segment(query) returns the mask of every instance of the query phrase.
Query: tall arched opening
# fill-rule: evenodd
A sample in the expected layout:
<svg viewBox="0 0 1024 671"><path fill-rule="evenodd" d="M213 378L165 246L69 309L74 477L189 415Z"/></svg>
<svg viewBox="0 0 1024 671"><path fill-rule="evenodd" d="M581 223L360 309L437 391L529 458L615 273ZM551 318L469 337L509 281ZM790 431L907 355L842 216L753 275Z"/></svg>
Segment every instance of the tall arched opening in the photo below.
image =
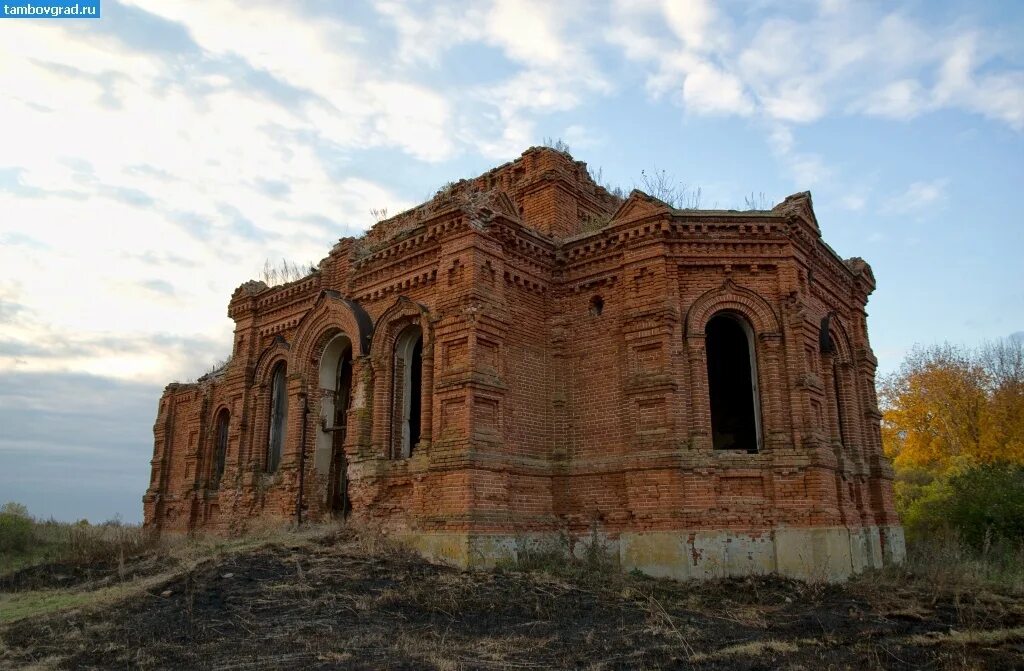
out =
<svg viewBox="0 0 1024 671"><path fill-rule="evenodd" d="M396 342L393 367L392 420L392 439L393 455L397 458L407 458L411 456L416 444L420 441L422 410L422 362L423 340L422 329L417 325L411 325L402 331Z"/></svg>
<svg viewBox="0 0 1024 671"><path fill-rule="evenodd" d="M351 503L348 490L349 481L345 445L348 432L348 413L351 407L353 394L353 352L351 340L344 334L339 334L328 342L321 358L319 373L321 393L321 431L318 438L317 453L317 465L320 470L326 470L328 474L328 484L327 499L332 513L344 517L351 512Z"/></svg>
<svg viewBox="0 0 1024 671"><path fill-rule="evenodd" d="M210 489L217 489L224 473L227 453L230 418L230 413L227 408L223 408L217 415L215 426L215 437L213 455L210 477Z"/></svg>
<svg viewBox="0 0 1024 671"><path fill-rule="evenodd" d="M718 450L759 451L761 445L760 408L757 385L757 373L753 331L746 319L732 312L720 312L712 317L705 328L707 364L713 447Z"/></svg>
<svg viewBox="0 0 1024 671"><path fill-rule="evenodd" d="M285 438L288 404L286 381L286 363L281 361L274 367L270 384L270 406L269 411L270 421L265 469L268 473L276 472L281 460Z"/></svg>

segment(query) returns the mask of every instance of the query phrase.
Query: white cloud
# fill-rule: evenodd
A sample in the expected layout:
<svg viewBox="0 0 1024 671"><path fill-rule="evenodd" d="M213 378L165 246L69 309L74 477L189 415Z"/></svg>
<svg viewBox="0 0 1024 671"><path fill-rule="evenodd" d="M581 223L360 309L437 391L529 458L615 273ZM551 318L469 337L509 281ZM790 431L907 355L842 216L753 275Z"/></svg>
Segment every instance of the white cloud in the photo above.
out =
<svg viewBox="0 0 1024 671"><path fill-rule="evenodd" d="M883 86L875 92L868 93L863 101L861 109L866 113L870 115L902 119L914 118L928 108L927 93L921 83L913 79L899 79Z"/></svg>
<svg viewBox="0 0 1024 671"><path fill-rule="evenodd" d="M846 209L852 211L860 211L864 209L867 201L866 197L860 194L848 194L839 198L840 205Z"/></svg>
<svg viewBox="0 0 1024 671"><path fill-rule="evenodd" d="M729 30L722 25L722 19L714 4L708 0L692 0L682 3L671 0L662 0L661 7L667 24L675 35L679 37L687 49L697 52L721 50L728 46L730 39Z"/></svg>
<svg viewBox="0 0 1024 671"><path fill-rule="evenodd" d="M501 84L484 88L480 92L481 99L499 102L498 107L507 113L523 110L544 111L565 111L575 108L580 102L580 95L571 88L566 86L562 77L557 73L531 69L521 72Z"/></svg>
<svg viewBox="0 0 1024 671"><path fill-rule="evenodd" d="M20 318L0 323L0 370L84 372L156 382L198 375L210 363L211 353L155 344L148 350L135 345L162 334L190 342L217 342L229 348L231 323L223 314L232 288L257 274L265 258L318 262L337 237L366 228L371 206L402 210L408 203L377 184L339 174L331 156L353 147L393 146L420 160L437 161L455 152L448 99L426 87L375 75L356 85L354 61L329 39L338 26L295 17L261 6L231 22L228 3L179 17L171 13L182 8L161 4L150 9L168 12L160 30L172 31L177 19L184 21L199 47L168 53L140 50L108 36L26 22L0 44L0 88L5 124L20 130L5 136L0 182L0 230L5 240L32 240L32 245L0 245L0 263L6 277L24 278L17 286L6 286ZM105 102L103 81L111 81L116 104ZM293 32L297 46L279 40L281 27ZM115 336L133 347L97 346ZM267 189L268 180L288 185L284 191ZM141 11L112 6L107 12Z"/></svg>
<svg viewBox="0 0 1024 671"><path fill-rule="evenodd" d="M538 0L496 0L486 20L486 28L489 40L504 48L507 54L515 60L534 65L555 65L572 57L572 50L561 34L560 27L563 18L559 13L559 5Z"/></svg>
<svg viewBox="0 0 1024 671"><path fill-rule="evenodd" d="M807 189L831 178L833 172L819 155L797 150L795 146L795 138L790 127L783 124L773 124L770 128L768 136L768 145L777 158L786 168L795 184L802 189Z"/></svg>
<svg viewBox="0 0 1024 671"><path fill-rule="evenodd" d="M510 158L535 141L532 131L540 115L576 109L588 96L608 94L612 87L594 61L589 36L595 28L594 9L587 3L576 0L554 3L537 0L498 0L470 5L459 1L441 0L428 4L379 2L375 5L378 12L389 21L397 33L399 60L406 65L421 62L437 67L444 52L458 45L469 44L498 50L516 68L498 81L487 81L447 95L457 99L462 112L446 129L487 157L502 160Z"/></svg>
<svg viewBox="0 0 1024 671"><path fill-rule="evenodd" d="M717 54L729 48L732 33L714 5L703 0L690 3L665 1L636 3L620 1L615 4L610 26L604 33L605 40L620 49L629 60L652 64L653 68L646 75L646 89L655 99L667 94L679 101L688 112L711 115L749 115L755 108L748 95L745 83L729 67L723 67Z"/></svg>
<svg viewBox="0 0 1024 671"><path fill-rule="evenodd" d="M891 197L884 202L882 208L883 212L894 214L912 214L919 213L937 205L946 199L946 192L950 181L946 178L936 178L936 179L913 182L902 192Z"/></svg>
<svg viewBox="0 0 1024 671"><path fill-rule="evenodd" d="M574 151L580 149L589 149L603 144L605 140L601 134L588 127L581 124L573 124L565 128L561 136L570 146Z"/></svg>
<svg viewBox="0 0 1024 671"><path fill-rule="evenodd" d="M885 14L864 3L822 2L816 12L797 18L752 9L733 17L744 21L734 25L724 19L714 6L705 3L647 2L637 4L620 2L605 38L629 59L648 65L648 89L654 98L680 89L685 94L678 98L688 113L750 115L753 111L770 121L800 124L814 122L835 110L904 119L945 107L975 112L1022 130L1024 124L1024 70L1013 68L995 40L980 48L983 39L978 31L963 31L957 26L936 29L895 10ZM697 86L709 71L716 73L717 85ZM701 89L702 96L686 95L687 89Z"/></svg>
<svg viewBox="0 0 1024 671"><path fill-rule="evenodd" d="M810 82L798 82L790 82L773 94L762 96L763 109L767 116L778 121L786 122L803 123L814 121L825 115L825 110L823 102L818 92Z"/></svg>
<svg viewBox="0 0 1024 671"><path fill-rule="evenodd" d="M683 99L688 109L702 114L731 113L745 115L753 112L753 105L745 94L743 84L739 78L705 63L699 63L686 74L683 84Z"/></svg>
<svg viewBox="0 0 1024 671"><path fill-rule="evenodd" d="M936 28L901 11L842 0L826 0L799 15L778 7L752 6L726 19L717 8L703 1L689 3L649 0L637 3L617 0L605 39L630 61L643 67L648 95L655 99L665 96L681 105L685 114L752 117L767 127L769 147L800 189L832 180L837 173L820 155L796 150L792 127L812 123L839 112L906 120L940 108L974 112L1024 131L1024 71L1007 64L1014 60L1004 58L1007 47L991 39L982 50L980 31L964 31L961 26Z"/></svg>
<svg viewBox="0 0 1024 671"><path fill-rule="evenodd" d="M398 58L404 65L425 63L433 67L439 66L441 55L453 47L480 39L486 20L486 12L484 6L476 4L435 2L430 4L425 11L422 5L387 0L374 3L375 9L390 20L398 33L399 39Z"/></svg>
<svg viewBox="0 0 1024 671"><path fill-rule="evenodd" d="M965 108L1008 124L1016 130L1024 130L1024 70L978 73L978 34L968 33L954 42L940 69L938 80L933 90L932 107L937 108L945 106Z"/></svg>
<svg viewBox="0 0 1024 671"><path fill-rule="evenodd" d="M499 122L485 117L485 123L489 126L498 126L502 128L501 134L497 136L485 131L473 129L469 131L477 145L481 154L489 159L502 160L515 155L528 145L534 144L537 140L534 121L522 116L516 115Z"/></svg>

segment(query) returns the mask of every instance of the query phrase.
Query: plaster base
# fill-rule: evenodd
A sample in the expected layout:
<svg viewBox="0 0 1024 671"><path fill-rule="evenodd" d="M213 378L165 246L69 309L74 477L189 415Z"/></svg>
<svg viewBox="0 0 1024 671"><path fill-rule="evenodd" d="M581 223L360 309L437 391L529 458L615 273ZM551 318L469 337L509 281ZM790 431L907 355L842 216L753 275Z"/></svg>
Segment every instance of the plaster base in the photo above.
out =
<svg viewBox="0 0 1024 671"><path fill-rule="evenodd" d="M898 526L851 528L842 527L786 528L749 532L726 530L623 532L613 536L598 533L573 538L554 532L517 535L464 532L404 532L398 538L429 558L462 567L488 567L504 561L513 562L531 549L582 556L597 542L599 551L612 556L624 571L638 570L651 576L687 580L775 573L802 580L836 582L868 569L903 563L905 556L903 529Z"/></svg>

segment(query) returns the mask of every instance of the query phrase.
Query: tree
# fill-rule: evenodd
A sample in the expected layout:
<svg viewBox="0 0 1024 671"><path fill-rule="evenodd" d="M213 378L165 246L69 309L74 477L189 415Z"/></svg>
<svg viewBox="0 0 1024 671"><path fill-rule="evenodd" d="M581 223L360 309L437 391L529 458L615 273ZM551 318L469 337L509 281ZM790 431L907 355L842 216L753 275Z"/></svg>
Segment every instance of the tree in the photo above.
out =
<svg viewBox="0 0 1024 671"><path fill-rule="evenodd" d="M884 413L882 430L885 449L897 468L924 468L936 474L944 474L959 467L1002 461L1024 464L1024 343L1018 340L1000 340L973 350L947 344L915 349L907 356L899 371L882 380L880 399Z"/></svg>
<svg viewBox="0 0 1024 671"><path fill-rule="evenodd" d="M896 502L909 535L924 537L950 528L966 542L978 548L989 535L1018 540L1024 533L1024 524L1011 521L1024 509L1024 341L1002 340L973 349L945 344L913 349L897 372L882 380L879 396L883 411L882 434L885 451L893 460L897 477L895 485Z"/></svg>
<svg viewBox="0 0 1024 671"><path fill-rule="evenodd" d="M882 428L885 449L897 468L923 468L936 473L944 473L956 465L973 463L981 456L982 429L986 382L984 370L964 348L946 344L927 348L915 348L906 358L899 371L883 380L880 397L884 412Z"/></svg>
<svg viewBox="0 0 1024 671"><path fill-rule="evenodd" d="M1001 458L1016 463L1024 463L1024 340L1010 339L984 344L979 353L989 381L988 402L985 407L983 422L982 451L987 457L995 459Z"/></svg>
<svg viewBox="0 0 1024 671"><path fill-rule="evenodd" d="M22 552L29 548L32 540L34 525L26 507L20 503L9 502L0 507L0 552Z"/></svg>

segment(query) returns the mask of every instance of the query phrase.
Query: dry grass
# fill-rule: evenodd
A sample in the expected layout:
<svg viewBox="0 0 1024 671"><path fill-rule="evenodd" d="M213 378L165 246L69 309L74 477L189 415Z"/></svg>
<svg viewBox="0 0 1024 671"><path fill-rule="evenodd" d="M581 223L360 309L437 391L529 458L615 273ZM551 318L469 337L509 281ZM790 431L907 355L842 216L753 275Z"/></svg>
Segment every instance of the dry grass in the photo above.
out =
<svg viewBox="0 0 1024 671"><path fill-rule="evenodd" d="M727 646L713 652L692 655L690 660L695 663L735 656L765 657L772 653L792 653L798 650L799 646L792 642L773 640L763 640L761 641L753 641Z"/></svg>
<svg viewBox="0 0 1024 671"><path fill-rule="evenodd" d="M1004 629L986 630L951 631L947 633L939 632L913 636L908 639L912 644L925 646L932 645L950 644L959 645L987 645L1024 640L1024 626Z"/></svg>
<svg viewBox="0 0 1024 671"><path fill-rule="evenodd" d="M889 567L880 571L873 571L853 579L852 584L869 589L896 592L911 585L924 587L937 593L956 593L978 595L997 593L1024 595L1024 546L1001 545L987 548L983 551L973 551L953 536L938 536L909 543L906 561L902 565Z"/></svg>

